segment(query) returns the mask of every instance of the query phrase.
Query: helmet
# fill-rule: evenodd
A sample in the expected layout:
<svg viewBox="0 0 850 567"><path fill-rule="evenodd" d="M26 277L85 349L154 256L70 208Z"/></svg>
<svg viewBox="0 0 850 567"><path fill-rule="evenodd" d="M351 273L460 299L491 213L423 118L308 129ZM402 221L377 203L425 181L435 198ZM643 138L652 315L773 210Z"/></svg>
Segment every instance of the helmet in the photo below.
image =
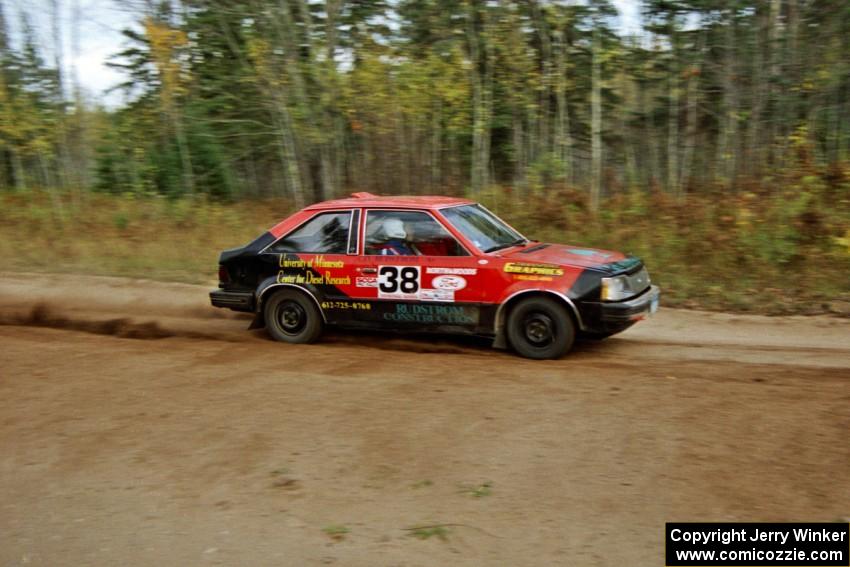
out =
<svg viewBox="0 0 850 567"><path fill-rule="evenodd" d="M402 220L391 218L384 221L383 226L383 230L387 238L394 239L404 239L407 237Z"/></svg>

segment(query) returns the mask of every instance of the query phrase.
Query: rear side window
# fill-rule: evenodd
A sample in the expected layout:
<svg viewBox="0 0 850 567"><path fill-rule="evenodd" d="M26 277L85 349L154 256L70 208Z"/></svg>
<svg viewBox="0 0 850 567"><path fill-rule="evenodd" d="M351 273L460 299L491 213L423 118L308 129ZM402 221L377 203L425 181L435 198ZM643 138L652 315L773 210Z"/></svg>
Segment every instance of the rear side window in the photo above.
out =
<svg viewBox="0 0 850 567"><path fill-rule="evenodd" d="M306 253L345 254L348 247L351 211L341 212L321 213L297 229L282 238L272 245L268 250L277 253Z"/></svg>

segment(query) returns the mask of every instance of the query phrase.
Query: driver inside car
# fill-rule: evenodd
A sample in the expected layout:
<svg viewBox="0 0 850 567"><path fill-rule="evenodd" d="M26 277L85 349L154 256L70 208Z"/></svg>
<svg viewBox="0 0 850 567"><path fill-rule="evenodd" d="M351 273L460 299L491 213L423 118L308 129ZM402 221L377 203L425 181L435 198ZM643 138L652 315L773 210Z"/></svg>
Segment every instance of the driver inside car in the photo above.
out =
<svg viewBox="0 0 850 567"><path fill-rule="evenodd" d="M407 242L407 235L402 220L391 218L384 221L382 226L382 230L385 240L376 247L380 255L419 255L412 243Z"/></svg>

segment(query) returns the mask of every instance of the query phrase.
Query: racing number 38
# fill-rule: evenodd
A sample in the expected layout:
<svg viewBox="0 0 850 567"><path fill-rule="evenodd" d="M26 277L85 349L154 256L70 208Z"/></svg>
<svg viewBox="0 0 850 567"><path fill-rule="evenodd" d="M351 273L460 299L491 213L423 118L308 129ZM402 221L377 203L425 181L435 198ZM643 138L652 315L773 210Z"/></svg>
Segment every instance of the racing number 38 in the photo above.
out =
<svg viewBox="0 0 850 567"><path fill-rule="evenodd" d="M378 284L380 292L387 293L415 294L419 291L420 285L420 268L417 266L380 266L378 274Z"/></svg>

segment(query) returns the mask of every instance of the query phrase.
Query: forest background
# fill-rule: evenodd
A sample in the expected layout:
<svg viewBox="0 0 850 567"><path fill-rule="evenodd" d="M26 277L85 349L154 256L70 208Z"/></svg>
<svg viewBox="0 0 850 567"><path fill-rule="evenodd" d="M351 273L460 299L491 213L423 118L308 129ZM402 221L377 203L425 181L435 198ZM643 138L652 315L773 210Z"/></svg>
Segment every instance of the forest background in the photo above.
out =
<svg viewBox="0 0 850 567"><path fill-rule="evenodd" d="M850 312L850 3L845 0L644 0L636 3L638 19L628 32L617 25L617 11L608 1L472 0L114 0L134 20L110 62L125 77L120 105L86 95L77 72L64 67L59 13L72 13L71 34L83 14L78 0L44 0L43 4L0 0L0 259L5 270L90 273L195 282L213 281L218 251L245 243L276 221L306 204L362 190L382 194L452 194L478 199L532 238L623 250L642 257L671 305L773 313ZM52 46L39 39L34 22L51 22Z"/></svg>

